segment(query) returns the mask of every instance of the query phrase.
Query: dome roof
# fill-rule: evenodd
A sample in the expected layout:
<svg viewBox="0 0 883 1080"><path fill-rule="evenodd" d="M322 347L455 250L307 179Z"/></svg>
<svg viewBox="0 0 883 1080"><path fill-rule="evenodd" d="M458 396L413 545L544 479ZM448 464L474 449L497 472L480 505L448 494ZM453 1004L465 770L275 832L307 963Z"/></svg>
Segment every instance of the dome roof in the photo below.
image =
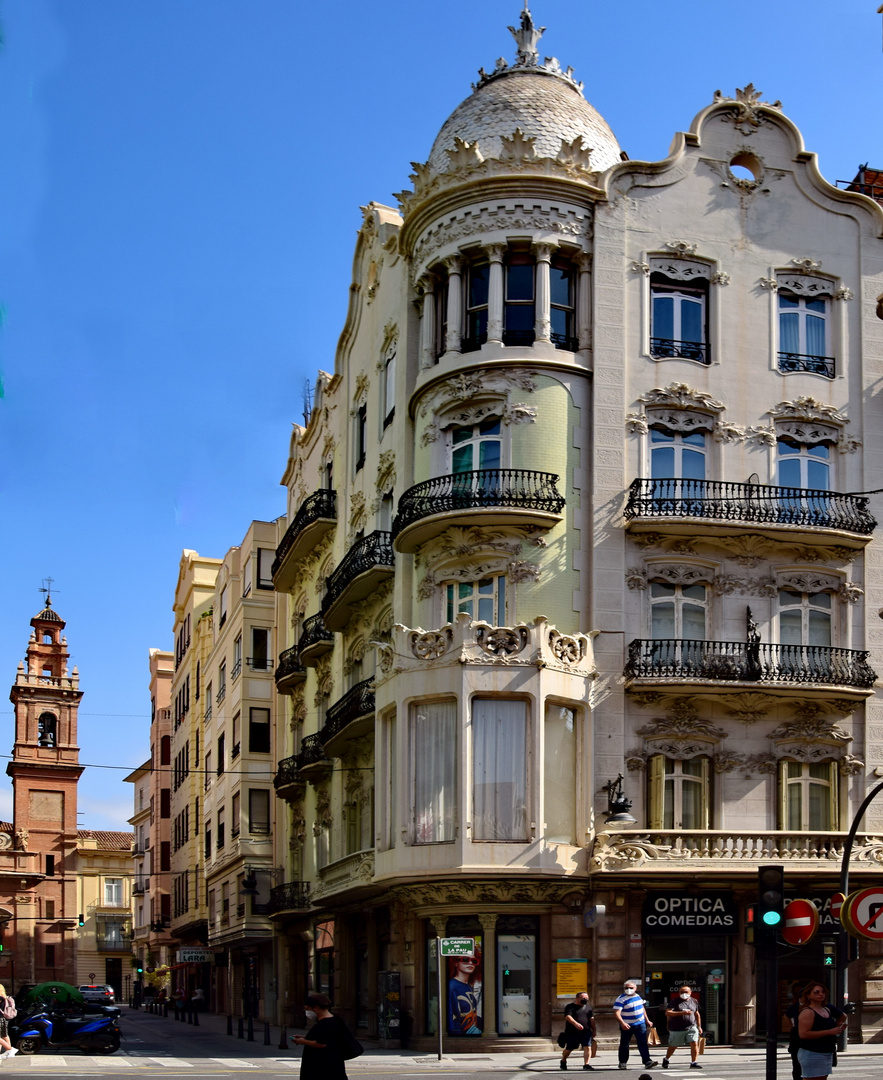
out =
<svg viewBox="0 0 883 1080"><path fill-rule="evenodd" d="M591 150L589 169L601 172L621 160L621 152L615 136L603 118L582 96L582 83L575 82L571 69L563 70L555 58L547 57L541 63L537 46L545 28L535 26L525 0L519 27L509 27L518 47L516 61L510 66L501 58L490 73L480 68L480 80L470 97L461 103L444 124L434 143L427 163L430 171L439 175L451 170L451 161L447 151L457 152L458 140L471 144L477 143L481 158L506 158L504 141L519 128L525 140L533 140L533 151L537 158L557 158L562 152L562 142L579 153Z"/></svg>
<svg viewBox="0 0 883 1080"><path fill-rule="evenodd" d="M539 67L508 71L478 85L472 94L456 108L443 126L433 145L428 164L433 173L448 172L450 165L446 151L455 149L455 138L470 143L478 142L482 157L500 157L503 148L502 137L510 137L518 127L525 137L535 139L536 156L555 158L562 149L562 141L569 144L581 136L583 149L591 149L590 161L592 170L603 171L621 160L621 151L613 132L602 117L569 80Z"/></svg>

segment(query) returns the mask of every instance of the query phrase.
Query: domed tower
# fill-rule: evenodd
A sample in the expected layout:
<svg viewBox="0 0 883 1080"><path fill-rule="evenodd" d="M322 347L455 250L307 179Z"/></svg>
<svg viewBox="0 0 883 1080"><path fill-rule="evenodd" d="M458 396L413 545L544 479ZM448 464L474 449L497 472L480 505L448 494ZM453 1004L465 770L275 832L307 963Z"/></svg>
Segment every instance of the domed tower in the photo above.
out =
<svg viewBox="0 0 883 1080"><path fill-rule="evenodd" d="M64 620L56 613L47 590L46 606L29 621L32 628L24 662L20 663L10 694L15 713L15 739L7 773L12 778L14 811L12 846L21 865L22 884L29 876L34 907L27 912L32 923L22 922L15 927L16 942L27 947L14 948L16 960L15 981L76 980L74 930L76 926L77 836L77 782L83 770L78 761L77 712L82 695L77 668L70 671Z"/></svg>

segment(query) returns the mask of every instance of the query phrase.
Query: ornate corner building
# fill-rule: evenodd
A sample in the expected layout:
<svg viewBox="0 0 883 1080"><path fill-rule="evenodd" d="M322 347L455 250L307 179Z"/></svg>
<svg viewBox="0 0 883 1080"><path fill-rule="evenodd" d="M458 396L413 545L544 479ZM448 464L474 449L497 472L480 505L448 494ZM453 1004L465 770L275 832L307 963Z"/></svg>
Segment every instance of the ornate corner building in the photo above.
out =
<svg viewBox="0 0 883 1080"><path fill-rule="evenodd" d="M541 31L523 11L514 64L499 60L447 120L396 209L369 203L356 246L349 307L332 374L320 373L307 426L295 428L286 473L289 521L271 572L288 608L276 684L288 698L275 781L286 879L270 906L280 932L280 984L329 991L352 1024L420 1048L435 1045L439 989L450 1051L544 1045L560 1020L556 961L582 957L595 1007L612 1002L625 977L640 977L655 1008L684 980L700 988L708 1038L720 1044L755 1038L753 963L741 931L760 862L785 862L792 891L829 901L851 816L883 765L883 719L874 691L880 648L881 558L866 490L877 486L883 441L874 391L883 367L883 210L871 196L827 183L793 123L750 86L706 106L661 162L629 161L571 73L536 50ZM883 960L871 944L849 975L865 1033L883 1023ZM883 853L883 807L870 810L853 859L854 881L872 879ZM399 1030L377 1030L378 972L401 974ZM637 826L604 826L605 786L622 772ZM475 938L472 971L447 959L438 979L437 937ZM821 972L820 946L782 964L783 985Z"/></svg>

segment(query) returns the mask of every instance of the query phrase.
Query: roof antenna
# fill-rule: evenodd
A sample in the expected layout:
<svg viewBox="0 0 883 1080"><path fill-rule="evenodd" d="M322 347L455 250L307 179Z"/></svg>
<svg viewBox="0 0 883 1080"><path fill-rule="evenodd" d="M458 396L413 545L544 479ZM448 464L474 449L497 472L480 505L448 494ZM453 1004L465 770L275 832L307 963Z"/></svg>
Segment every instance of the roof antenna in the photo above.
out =
<svg viewBox="0 0 883 1080"><path fill-rule="evenodd" d="M49 577L42 579L44 584L37 590L40 591L46 595L46 607L51 609L51 588L55 580Z"/></svg>

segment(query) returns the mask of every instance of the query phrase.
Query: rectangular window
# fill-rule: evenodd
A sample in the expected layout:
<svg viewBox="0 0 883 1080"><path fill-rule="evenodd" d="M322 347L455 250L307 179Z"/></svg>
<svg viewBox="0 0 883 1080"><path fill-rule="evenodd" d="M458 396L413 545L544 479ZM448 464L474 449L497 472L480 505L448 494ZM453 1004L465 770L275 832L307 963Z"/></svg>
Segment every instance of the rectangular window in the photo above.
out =
<svg viewBox="0 0 883 1080"><path fill-rule="evenodd" d="M232 797L231 812L231 838L235 838L239 836L240 832L240 793L236 792Z"/></svg>
<svg viewBox="0 0 883 1080"><path fill-rule="evenodd" d="M358 407L355 419L355 450L356 454L355 467L356 473L364 466L367 447L367 405L363 404Z"/></svg>
<svg viewBox="0 0 883 1080"><path fill-rule="evenodd" d="M780 808L780 828L792 832L826 833L840 828L838 797L838 780L837 761L806 763L784 760L779 762Z"/></svg>
<svg viewBox="0 0 883 1080"><path fill-rule="evenodd" d="M269 658L269 629L261 627L253 627L251 631L252 643L252 651L250 665L253 670L266 671L270 669Z"/></svg>
<svg viewBox="0 0 883 1080"><path fill-rule="evenodd" d="M225 830L224 809L222 807L217 811L216 822L217 833L216 838L216 846L217 850L223 849L225 845Z"/></svg>
<svg viewBox="0 0 883 1080"><path fill-rule="evenodd" d="M44 900L44 918L51 920L55 918L55 900Z"/></svg>
<svg viewBox="0 0 883 1080"><path fill-rule="evenodd" d="M384 363L383 376L384 428L390 424L394 417L395 409L396 350L397 345L394 341L387 351Z"/></svg>
<svg viewBox="0 0 883 1080"><path fill-rule="evenodd" d="M216 697L216 703L220 704L224 699L226 695L226 675L227 671L226 666L226 660L223 660L219 666L218 673L218 680L219 688Z"/></svg>
<svg viewBox="0 0 883 1080"><path fill-rule="evenodd" d="M456 788L455 784L457 753L457 703L452 701L418 703L411 706L410 736L414 790L413 798L414 814L414 844L453 842L454 838Z"/></svg>
<svg viewBox="0 0 883 1080"><path fill-rule="evenodd" d="M575 820L576 798L577 735L576 724L578 713L571 708L548 701L545 712L543 754L544 766L544 806L545 838L547 842L570 844L576 844L576 824Z"/></svg>
<svg viewBox="0 0 883 1080"><path fill-rule="evenodd" d="M225 772L225 735L221 734L218 738L217 743L217 775L220 776Z"/></svg>
<svg viewBox="0 0 883 1080"><path fill-rule="evenodd" d="M249 753L270 753L270 710L265 708L249 708Z"/></svg>
<svg viewBox="0 0 883 1080"><path fill-rule="evenodd" d="M575 352L579 347L575 326L575 271L573 265L558 259L553 259L550 269L551 326L551 340L557 348Z"/></svg>
<svg viewBox="0 0 883 1080"><path fill-rule="evenodd" d="M828 355L828 327L829 315L828 300L823 297L800 297L781 288L778 293L779 325L779 341L778 364L779 370L785 373L796 372L808 372L833 378L835 374L835 358Z"/></svg>
<svg viewBox="0 0 883 1080"><path fill-rule="evenodd" d="M458 613L467 613L472 620L480 621L496 626L506 626L505 600L506 584L505 575L480 579L474 582L463 582L451 583L446 586L446 622L453 623Z"/></svg>
<svg viewBox="0 0 883 1080"><path fill-rule="evenodd" d="M275 556L274 550L259 548L257 553L258 573L257 587L261 589L273 590L273 585L271 571L272 564Z"/></svg>
<svg viewBox="0 0 883 1080"><path fill-rule="evenodd" d="M105 906L122 906L123 902L123 883L121 878L106 878L104 884L104 902Z"/></svg>
<svg viewBox="0 0 883 1080"><path fill-rule="evenodd" d="M533 257L526 254L512 254L505 268L504 324L503 339L504 345L532 345L535 339L535 269Z"/></svg>
<svg viewBox="0 0 883 1080"><path fill-rule="evenodd" d="M474 351L487 341L489 285L489 263L481 262L469 265L466 288L466 328L462 346L462 352Z"/></svg>
<svg viewBox="0 0 883 1080"><path fill-rule="evenodd" d="M162 788L160 794L161 796L160 817L164 819L171 817L171 788Z"/></svg>
<svg viewBox="0 0 883 1080"><path fill-rule="evenodd" d="M674 358L691 360L706 364L711 363L707 343L707 287L699 288L676 287L651 280L651 325L650 354L657 359Z"/></svg>
<svg viewBox="0 0 883 1080"><path fill-rule="evenodd" d="M55 876L55 854L47 854L45 857L45 870L46 876Z"/></svg>
<svg viewBox="0 0 883 1080"><path fill-rule="evenodd" d="M249 832L256 835L270 835L270 794L268 790L262 789L249 789Z"/></svg>
<svg viewBox="0 0 883 1080"><path fill-rule="evenodd" d="M211 828L206 824L204 835L204 855L207 860L212 856L212 835Z"/></svg>
<svg viewBox="0 0 883 1080"><path fill-rule="evenodd" d="M48 967L54 967L56 962L55 955L55 944L47 944L45 947L45 965Z"/></svg>
<svg viewBox="0 0 883 1080"><path fill-rule="evenodd" d="M529 838L527 804L527 702L476 698L472 705L473 761L473 839L484 841L525 841Z"/></svg>
<svg viewBox="0 0 883 1080"><path fill-rule="evenodd" d="M241 672L242 664L242 635L238 634L234 642L233 653L233 665L231 673L232 678L236 679Z"/></svg>
<svg viewBox="0 0 883 1080"><path fill-rule="evenodd" d="M711 799L709 759L704 757L681 760L670 759L658 753L650 759L649 777L650 827L668 830L702 830L710 827L710 813Z"/></svg>
<svg viewBox="0 0 883 1080"><path fill-rule="evenodd" d="M211 720L212 716L213 696L213 686L211 682L207 683L204 713L204 722L207 723Z"/></svg>
<svg viewBox="0 0 883 1080"><path fill-rule="evenodd" d="M253 559L250 557L245 560L243 567L243 577L242 596L245 597L251 593L252 589Z"/></svg>
<svg viewBox="0 0 883 1080"><path fill-rule="evenodd" d="M219 629L224 626L227 619L228 609L227 601L228 599L228 587L226 584L221 590L219 606Z"/></svg>

